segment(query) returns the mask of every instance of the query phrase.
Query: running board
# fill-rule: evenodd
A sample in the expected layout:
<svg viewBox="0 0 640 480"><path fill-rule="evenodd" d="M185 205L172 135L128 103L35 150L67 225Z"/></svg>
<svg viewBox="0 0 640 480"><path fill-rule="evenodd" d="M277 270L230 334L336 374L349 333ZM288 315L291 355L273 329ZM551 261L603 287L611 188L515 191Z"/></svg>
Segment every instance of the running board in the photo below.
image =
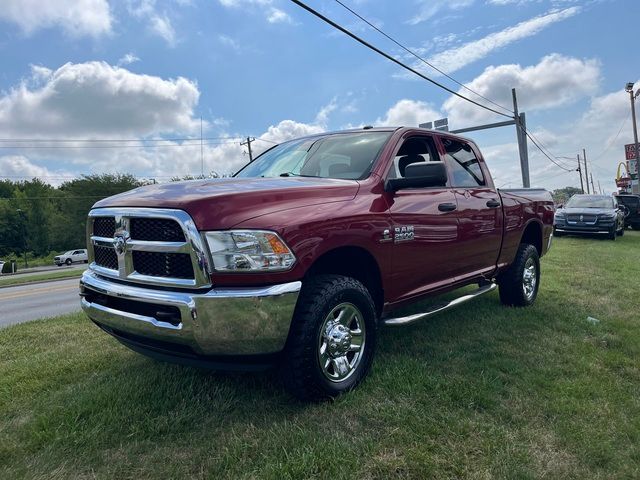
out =
<svg viewBox="0 0 640 480"><path fill-rule="evenodd" d="M452 300L442 305L437 306L429 311L403 317L391 318L383 319L383 324L387 326L402 326L410 324L431 316L459 305L475 298L479 296L490 292L496 289L498 287L494 282L480 287L475 291Z"/></svg>

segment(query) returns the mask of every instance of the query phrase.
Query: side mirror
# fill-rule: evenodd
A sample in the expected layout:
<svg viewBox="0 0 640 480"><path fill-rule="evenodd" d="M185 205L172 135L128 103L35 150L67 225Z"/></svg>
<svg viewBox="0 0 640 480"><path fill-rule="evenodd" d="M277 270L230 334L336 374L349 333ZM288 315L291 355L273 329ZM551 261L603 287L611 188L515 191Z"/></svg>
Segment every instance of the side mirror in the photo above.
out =
<svg viewBox="0 0 640 480"><path fill-rule="evenodd" d="M405 169L405 178L388 179L385 184L385 191L395 191L408 188L416 188L435 187L439 186L444 187L447 183L447 174L444 162L422 162L408 165Z"/></svg>

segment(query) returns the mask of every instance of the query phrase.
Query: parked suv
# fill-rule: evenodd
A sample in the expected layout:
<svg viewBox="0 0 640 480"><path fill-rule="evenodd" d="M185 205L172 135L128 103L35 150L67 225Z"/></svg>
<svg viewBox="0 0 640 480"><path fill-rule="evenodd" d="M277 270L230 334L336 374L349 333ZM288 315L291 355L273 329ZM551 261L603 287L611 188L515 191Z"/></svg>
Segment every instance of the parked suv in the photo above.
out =
<svg viewBox="0 0 640 480"><path fill-rule="evenodd" d="M554 236L559 237L565 234L587 234L606 233L611 240L615 240L617 236L622 236L624 232L624 217L627 209L619 206L616 197L612 196L579 194L572 196L564 207L556 211L554 219Z"/></svg>
<svg viewBox="0 0 640 480"><path fill-rule="evenodd" d="M85 262L86 264L88 261L87 249L78 249L65 252L65 253L58 256L54 257L54 264L58 266L66 265L70 265L73 263Z"/></svg>
<svg viewBox="0 0 640 480"><path fill-rule="evenodd" d="M635 230L640 230L640 195L632 194L617 194L615 196L618 201L619 205L624 205L629 212L625 218L625 227L631 226Z"/></svg>

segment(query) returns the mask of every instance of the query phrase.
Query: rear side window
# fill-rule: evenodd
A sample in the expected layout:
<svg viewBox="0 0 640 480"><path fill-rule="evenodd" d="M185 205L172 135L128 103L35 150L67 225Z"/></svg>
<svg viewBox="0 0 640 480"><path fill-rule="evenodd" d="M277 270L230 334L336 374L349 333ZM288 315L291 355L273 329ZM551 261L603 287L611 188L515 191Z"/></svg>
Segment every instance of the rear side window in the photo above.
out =
<svg viewBox="0 0 640 480"><path fill-rule="evenodd" d="M475 187L485 185L485 179L479 162L469 144L443 137L442 142L446 152L444 161L451 174L453 187Z"/></svg>

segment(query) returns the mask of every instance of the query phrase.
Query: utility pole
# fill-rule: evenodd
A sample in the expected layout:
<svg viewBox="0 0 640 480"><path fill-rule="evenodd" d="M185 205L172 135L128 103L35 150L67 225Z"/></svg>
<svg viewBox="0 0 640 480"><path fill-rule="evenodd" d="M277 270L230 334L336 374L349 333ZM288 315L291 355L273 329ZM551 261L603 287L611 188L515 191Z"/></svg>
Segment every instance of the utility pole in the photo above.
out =
<svg viewBox="0 0 640 480"><path fill-rule="evenodd" d="M640 90L636 90L635 95L633 90L634 84L630 81L626 86L626 90L630 95L631 108L633 131L634 136L636 167L636 185L639 185L640 181L640 146L638 142L638 138L636 118L635 107L635 98L640 94ZM639 190L634 191L633 180L632 181L631 193L636 193L640 192L640 186L636 187ZM631 176L631 169L628 168L630 174Z"/></svg>
<svg viewBox="0 0 640 480"><path fill-rule="evenodd" d="M581 191L583 195L584 193L584 187L582 173L580 158L579 154L577 154L577 158L578 166L577 171L579 172L581 185Z"/></svg>
<svg viewBox="0 0 640 480"><path fill-rule="evenodd" d="M200 141L201 153L201 177L205 178L204 177L204 170L203 149L203 133L202 116L200 116L200 137L201 143Z"/></svg>
<svg viewBox="0 0 640 480"><path fill-rule="evenodd" d="M587 193L589 194L591 193L589 189L589 178L587 162L586 153L585 149L583 149L583 156L585 171L585 177L587 189Z"/></svg>
<svg viewBox="0 0 640 480"><path fill-rule="evenodd" d="M522 179L523 187L528 188L530 187L529 165L528 160L528 153L526 137L526 121L524 115L520 116L518 110L516 93L516 89L512 87L512 95L514 111L514 120L516 125L518 145L520 157Z"/></svg>
<svg viewBox="0 0 640 480"><path fill-rule="evenodd" d="M245 142L241 142L240 145L242 146L247 145L249 158L251 163L253 160L251 147L251 143L256 139L252 137L247 137Z"/></svg>

